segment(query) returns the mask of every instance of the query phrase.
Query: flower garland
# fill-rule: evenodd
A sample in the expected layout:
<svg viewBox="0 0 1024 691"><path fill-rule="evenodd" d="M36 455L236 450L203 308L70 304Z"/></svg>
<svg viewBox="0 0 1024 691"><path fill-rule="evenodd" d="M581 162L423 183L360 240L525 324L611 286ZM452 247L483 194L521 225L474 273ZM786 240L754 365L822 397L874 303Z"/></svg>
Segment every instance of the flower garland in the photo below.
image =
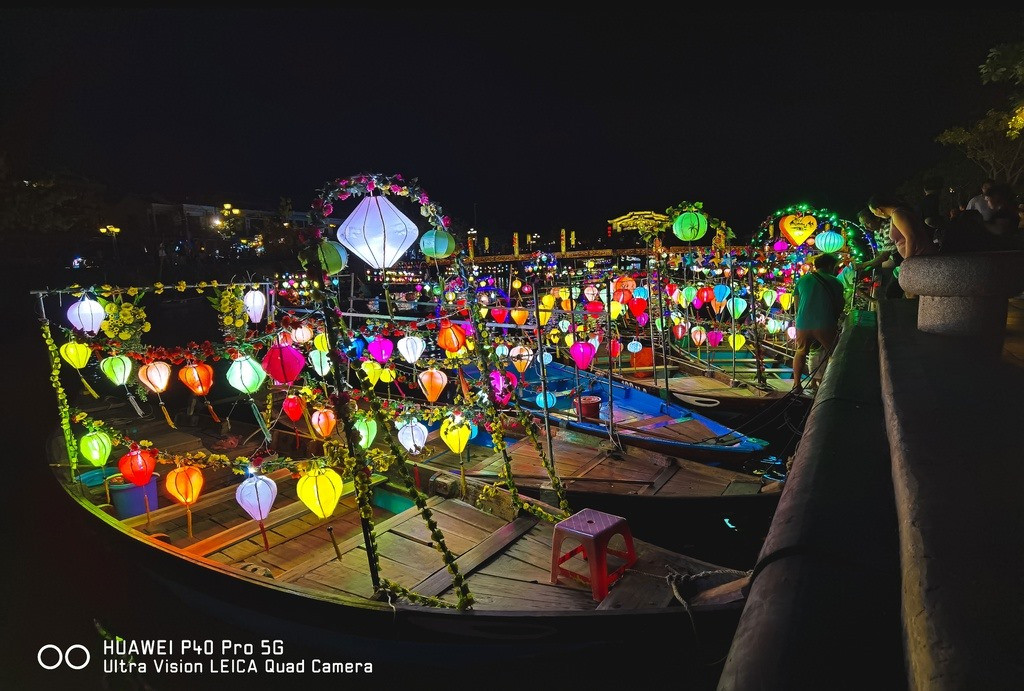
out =
<svg viewBox="0 0 1024 691"><path fill-rule="evenodd" d="M77 469L78 451L71 428L71 414L66 392L60 382L61 362L58 349L50 331L49 322L44 319L41 324L42 335L47 348L51 366L50 381L57 398L58 410L61 421L61 428L64 436L71 472L73 477Z"/></svg>

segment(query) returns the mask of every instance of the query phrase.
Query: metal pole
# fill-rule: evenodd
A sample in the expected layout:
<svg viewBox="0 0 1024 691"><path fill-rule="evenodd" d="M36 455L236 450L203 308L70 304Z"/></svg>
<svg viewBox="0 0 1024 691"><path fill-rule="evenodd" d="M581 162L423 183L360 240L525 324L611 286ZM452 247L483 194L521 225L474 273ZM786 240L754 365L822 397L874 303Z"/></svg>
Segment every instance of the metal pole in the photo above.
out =
<svg viewBox="0 0 1024 691"><path fill-rule="evenodd" d="M579 370L570 350L569 355L570 359L573 363L575 396L571 402L576 409L578 423L583 421L582 408L580 384ZM569 309L570 325L570 332L575 342L576 332L574 318L574 310ZM571 282L568 283L570 306L572 306L572 287Z"/></svg>
<svg viewBox="0 0 1024 691"><path fill-rule="evenodd" d="M731 320L731 328L732 338L730 344L732 355L732 379L731 384L735 384L737 380L736 377L736 350L734 346L736 334L736 317L733 310L728 304L736 299L734 290L734 286L731 275L729 283L730 289L730 295L726 304L730 312Z"/></svg>
<svg viewBox="0 0 1024 691"><path fill-rule="evenodd" d="M612 292L611 290L612 280L609 275L606 286L607 308L607 316L608 332L606 336L606 350L608 357L608 423L609 437L614 443L614 404L613 397L614 393L613 382L613 362L610 345L612 338L612 327L611 310L610 305L612 301Z"/></svg>
<svg viewBox="0 0 1024 691"><path fill-rule="evenodd" d="M763 387L767 385L764 369L764 364L761 340L757 320L757 297L755 293L755 285L752 267L753 267L753 246L750 249L750 260L747 267L748 283L753 307L751 311L752 322L754 326L756 379L758 386ZM766 311L766 320L768 317L768 311Z"/></svg>
<svg viewBox="0 0 1024 691"><path fill-rule="evenodd" d="M662 357L663 359L665 386L663 394L665 400L670 402L671 398L669 380L669 362L666 350L666 337L665 330L667 326L665 319L664 303L662 289L662 275L660 261L657 263L658 273L657 277L659 314L662 321L660 332ZM657 381L655 375L655 382Z"/></svg>
<svg viewBox="0 0 1024 691"><path fill-rule="evenodd" d="M549 449L549 454L552 464L554 464L553 442L550 429L550 422L547 401L546 370L543 356L544 354L544 345L543 330L541 325L539 305L540 303L540 297L537 288L535 280L532 286L534 298L534 308L537 327L537 342L538 350L536 358L539 365L542 396L545 404L543 408L544 425Z"/></svg>

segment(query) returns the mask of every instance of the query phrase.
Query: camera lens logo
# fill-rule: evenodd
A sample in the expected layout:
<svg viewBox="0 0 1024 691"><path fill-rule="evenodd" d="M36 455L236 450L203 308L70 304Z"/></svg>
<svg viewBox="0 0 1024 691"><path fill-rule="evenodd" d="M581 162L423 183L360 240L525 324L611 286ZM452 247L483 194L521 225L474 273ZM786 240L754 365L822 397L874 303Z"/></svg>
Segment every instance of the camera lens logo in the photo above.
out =
<svg viewBox="0 0 1024 691"><path fill-rule="evenodd" d="M52 670L64 665L74 670L81 670L89 664L91 657L89 650L83 644L72 644L65 651L53 643L41 646L37 654L37 662L43 669Z"/></svg>

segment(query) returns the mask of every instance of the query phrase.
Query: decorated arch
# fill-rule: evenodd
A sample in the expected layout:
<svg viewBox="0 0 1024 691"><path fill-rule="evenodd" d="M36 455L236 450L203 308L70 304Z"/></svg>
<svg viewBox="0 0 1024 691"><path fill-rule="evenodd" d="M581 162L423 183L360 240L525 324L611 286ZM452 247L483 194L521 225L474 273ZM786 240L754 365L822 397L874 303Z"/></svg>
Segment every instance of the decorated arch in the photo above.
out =
<svg viewBox="0 0 1024 691"><path fill-rule="evenodd" d="M811 254L822 252L836 253L855 261L863 261L873 256L876 249L873 236L861 225L843 218L836 213L825 208L816 208L803 202L778 210L764 220L752 241L753 246L768 252L791 255L800 260Z"/></svg>

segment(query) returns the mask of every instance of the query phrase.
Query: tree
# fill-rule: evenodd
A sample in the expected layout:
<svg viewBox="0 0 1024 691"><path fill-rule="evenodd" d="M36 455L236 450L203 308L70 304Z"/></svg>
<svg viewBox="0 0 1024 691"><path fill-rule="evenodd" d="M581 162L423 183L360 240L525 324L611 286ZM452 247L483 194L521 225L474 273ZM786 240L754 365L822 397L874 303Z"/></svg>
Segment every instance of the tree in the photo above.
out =
<svg viewBox="0 0 1024 691"><path fill-rule="evenodd" d="M990 50L985 63L979 67L983 84L1009 82L1020 89L1024 89L1024 42L1012 44L1003 44L996 46ZM1018 138L1024 126L1024 92L1018 91L1011 96L1012 101L1010 116L1007 121L1007 136L1012 139Z"/></svg>
<svg viewBox="0 0 1024 691"><path fill-rule="evenodd" d="M1012 185L1016 186L1024 172L1024 138L1012 138L1007 135L1007 124L1011 115L1005 111L991 110L984 117L969 128L955 127L942 132L935 140L940 144L957 148L965 157L979 166L986 177L1007 182Z"/></svg>

